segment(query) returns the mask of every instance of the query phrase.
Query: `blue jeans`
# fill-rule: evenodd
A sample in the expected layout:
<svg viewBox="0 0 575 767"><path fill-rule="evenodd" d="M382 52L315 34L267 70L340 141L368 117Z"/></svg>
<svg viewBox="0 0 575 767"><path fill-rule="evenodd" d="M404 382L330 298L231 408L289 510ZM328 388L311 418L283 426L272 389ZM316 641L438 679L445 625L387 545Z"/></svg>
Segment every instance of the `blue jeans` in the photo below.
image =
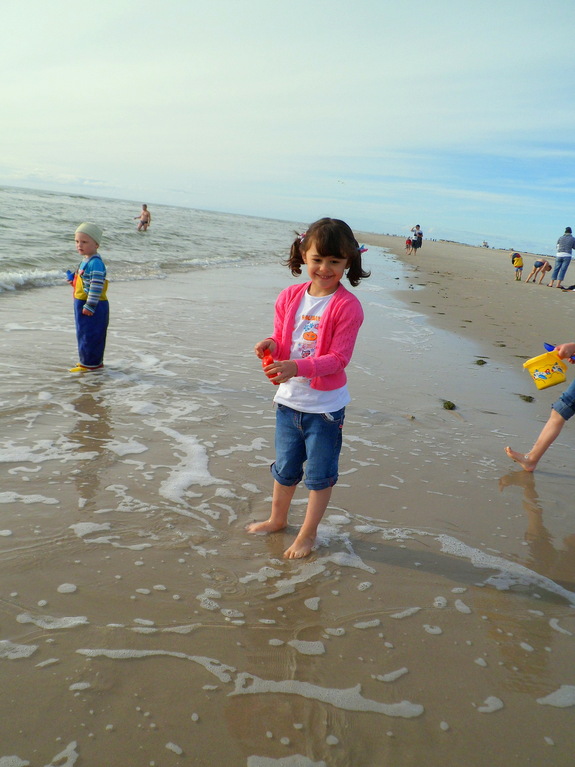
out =
<svg viewBox="0 0 575 767"><path fill-rule="evenodd" d="M303 466L306 462L304 484L310 490L321 490L334 486L338 478L338 463L342 442L342 431L345 415L345 408L331 413L306 413L294 410L282 404L277 404L275 441L276 459L271 468L272 475L280 485L291 486L298 484L303 476Z"/></svg>
<svg viewBox="0 0 575 767"><path fill-rule="evenodd" d="M557 401L553 403L552 408L567 421L575 414L575 379L563 393Z"/></svg>
<svg viewBox="0 0 575 767"><path fill-rule="evenodd" d="M571 261L571 256L557 256L551 278L552 281L556 280L561 281L564 279L567 269Z"/></svg>

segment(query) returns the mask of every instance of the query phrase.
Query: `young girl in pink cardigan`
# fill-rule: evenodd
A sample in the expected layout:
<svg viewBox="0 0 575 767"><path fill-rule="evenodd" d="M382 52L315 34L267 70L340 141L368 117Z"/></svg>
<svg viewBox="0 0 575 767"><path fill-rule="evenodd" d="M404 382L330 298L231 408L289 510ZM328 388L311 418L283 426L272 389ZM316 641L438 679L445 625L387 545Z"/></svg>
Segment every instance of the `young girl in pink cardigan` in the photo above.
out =
<svg viewBox="0 0 575 767"><path fill-rule="evenodd" d="M296 487L303 477L305 464L305 484L310 493L304 522L294 542L284 553L285 558L307 557L314 545L318 527L329 502L333 485L337 482L345 409L350 400L345 369L351 358L358 331L363 321L363 311L359 300L340 283L344 273L353 287L370 275L361 267L364 248L360 247L348 225L339 219L321 218L293 241L287 263L293 275L300 275L304 264L311 281L290 286L281 292L276 302L273 335L257 343L254 349L260 360L268 349L275 361L263 369L278 387L273 401L277 404L275 443L276 459L270 468L274 479L271 515L266 521L252 523L245 528L251 533L280 531L286 527L289 509Z"/></svg>

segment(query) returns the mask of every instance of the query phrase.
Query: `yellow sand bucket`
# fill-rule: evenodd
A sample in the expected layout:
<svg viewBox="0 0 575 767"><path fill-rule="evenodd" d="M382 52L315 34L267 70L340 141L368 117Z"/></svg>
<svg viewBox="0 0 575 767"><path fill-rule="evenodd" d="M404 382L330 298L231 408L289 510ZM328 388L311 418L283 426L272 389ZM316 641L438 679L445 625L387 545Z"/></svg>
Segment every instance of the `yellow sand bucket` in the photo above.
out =
<svg viewBox="0 0 575 767"><path fill-rule="evenodd" d="M546 353L533 358L526 361L523 366L530 374L538 389L543 389L566 381L566 376L567 366L558 356L555 352L546 352Z"/></svg>

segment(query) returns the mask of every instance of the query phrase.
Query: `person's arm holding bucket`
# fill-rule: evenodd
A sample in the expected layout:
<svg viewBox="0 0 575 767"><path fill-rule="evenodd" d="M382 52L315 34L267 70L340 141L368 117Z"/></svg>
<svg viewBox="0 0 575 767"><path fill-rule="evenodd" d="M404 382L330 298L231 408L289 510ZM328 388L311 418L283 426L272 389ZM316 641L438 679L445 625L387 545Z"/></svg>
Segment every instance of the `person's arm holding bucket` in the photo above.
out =
<svg viewBox="0 0 575 767"><path fill-rule="evenodd" d="M530 451L526 453L520 453L507 446L505 450L508 456L522 467L525 471L533 472L542 456L558 437L564 425L575 413L575 379L552 406L551 414ZM575 361L571 358L575 355L575 342L569 342L555 347L554 351L560 359L568 360L574 365Z"/></svg>

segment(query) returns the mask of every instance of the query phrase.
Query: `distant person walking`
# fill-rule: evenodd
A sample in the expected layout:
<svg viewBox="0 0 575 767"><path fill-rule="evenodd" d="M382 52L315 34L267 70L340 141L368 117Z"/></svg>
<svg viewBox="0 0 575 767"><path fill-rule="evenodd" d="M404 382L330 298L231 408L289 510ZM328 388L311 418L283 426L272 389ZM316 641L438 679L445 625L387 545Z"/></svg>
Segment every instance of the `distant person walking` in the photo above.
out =
<svg viewBox="0 0 575 767"><path fill-rule="evenodd" d="M564 234L558 239L556 249L557 251L555 265L551 277L551 281L547 286L560 288L572 258L572 251L575 246L575 239L572 235L572 231L571 227L566 227Z"/></svg>
<svg viewBox="0 0 575 767"><path fill-rule="evenodd" d="M515 281L521 281L523 268L523 259L519 253L516 252L512 254L511 259L513 266L515 269Z"/></svg>
<svg viewBox="0 0 575 767"><path fill-rule="evenodd" d="M134 217L134 219L139 219L139 222L137 228L138 231L146 231L151 224L151 213L149 212L146 204L142 204L142 211L139 216Z"/></svg>
<svg viewBox="0 0 575 767"><path fill-rule="evenodd" d="M412 234L412 247L413 251L416 251L422 247L423 233L419 225L415 225L411 230Z"/></svg>

